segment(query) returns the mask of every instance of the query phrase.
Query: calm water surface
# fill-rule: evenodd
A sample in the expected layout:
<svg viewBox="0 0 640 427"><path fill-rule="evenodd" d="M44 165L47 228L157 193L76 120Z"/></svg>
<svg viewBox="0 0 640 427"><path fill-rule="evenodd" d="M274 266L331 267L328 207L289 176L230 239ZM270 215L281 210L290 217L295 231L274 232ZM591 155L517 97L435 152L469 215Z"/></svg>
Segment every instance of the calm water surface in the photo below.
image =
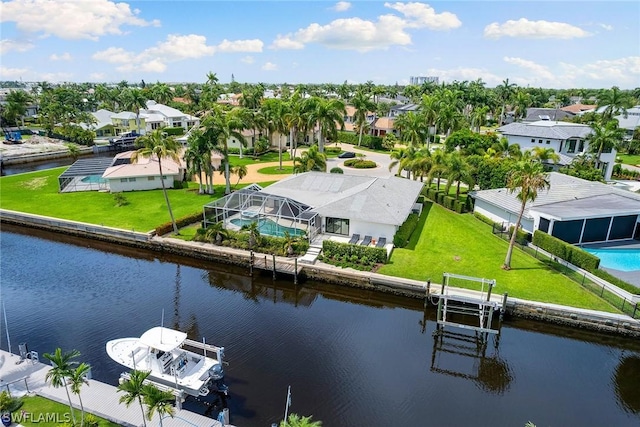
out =
<svg viewBox="0 0 640 427"><path fill-rule="evenodd" d="M484 351L473 343L447 337L441 342L433 338L435 311L422 312L422 302L313 283L297 288L288 281L273 282L269 277L250 278L245 270L179 258L159 258L154 254L40 232L4 226L0 235L1 283L14 353L19 342L28 342L30 350L49 352L59 346L66 350L79 349L83 360L93 365L94 378L115 385L123 368L108 358L103 345L110 339L138 335L160 323L164 308L166 325L188 331L194 340L204 336L209 343L225 346L228 361L227 382L231 389L230 410L233 423L239 426L268 426L282 417L288 384L292 387L292 411L322 420L324 426L523 426L529 419L540 426L640 426L640 346L638 341L521 321L510 320L504 324L498 346L492 339ZM4 331L0 332L2 349L8 349Z"/></svg>

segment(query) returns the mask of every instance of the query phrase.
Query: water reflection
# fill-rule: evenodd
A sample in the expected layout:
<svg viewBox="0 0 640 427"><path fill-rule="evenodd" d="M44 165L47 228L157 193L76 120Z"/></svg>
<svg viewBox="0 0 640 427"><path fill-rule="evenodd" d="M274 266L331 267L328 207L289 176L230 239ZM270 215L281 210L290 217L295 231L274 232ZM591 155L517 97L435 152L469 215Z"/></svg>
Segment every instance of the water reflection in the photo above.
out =
<svg viewBox="0 0 640 427"><path fill-rule="evenodd" d="M431 371L437 373L470 380L483 391L499 395L507 391L513 379L513 374L506 361L501 358L498 351L499 345L498 336L480 332L460 330L455 332L443 329L439 329L434 332L434 341L431 362ZM488 354L490 340L494 343Z"/></svg>
<svg viewBox="0 0 640 427"><path fill-rule="evenodd" d="M640 356L634 354L623 356L615 371L614 378L614 387L618 401L626 411L636 414L640 414Z"/></svg>

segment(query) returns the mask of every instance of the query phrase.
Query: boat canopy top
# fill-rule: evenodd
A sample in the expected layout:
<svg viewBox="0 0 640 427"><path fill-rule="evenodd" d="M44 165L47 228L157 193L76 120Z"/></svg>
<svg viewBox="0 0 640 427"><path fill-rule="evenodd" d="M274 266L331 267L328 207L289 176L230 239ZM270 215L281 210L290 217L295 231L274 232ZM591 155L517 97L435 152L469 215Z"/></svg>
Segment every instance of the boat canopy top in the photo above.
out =
<svg viewBox="0 0 640 427"><path fill-rule="evenodd" d="M162 327L155 327L145 332L140 338L140 341L147 346L163 351L168 352L178 347L188 338L186 333Z"/></svg>

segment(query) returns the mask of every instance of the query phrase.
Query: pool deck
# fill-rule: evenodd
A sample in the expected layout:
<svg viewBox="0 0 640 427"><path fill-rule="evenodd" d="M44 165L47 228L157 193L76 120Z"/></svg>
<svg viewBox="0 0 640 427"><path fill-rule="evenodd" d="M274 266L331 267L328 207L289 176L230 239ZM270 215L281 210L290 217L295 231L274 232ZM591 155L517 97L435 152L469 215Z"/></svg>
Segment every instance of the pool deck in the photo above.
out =
<svg viewBox="0 0 640 427"><path fill-rule="evenodd" d="M54 388L45 379L47 373L52 367L41 362L33 362L28 359L21 362L19 356L0 349L0 389L9 391L14 396L22 396L28 394L35 394L63 404L68 405L67 395L64 388ZM94 414L127 427L138 426L142 424L142 414L139 405L133 404L128 407L118 402L123 393L118 393L116 387L91 379L86 386L81 389L82 400L86 412ZM174 418L165 418L161 424L165 427L197 426L208 427L222 427L219 421L182 409L176 412ZM157 426L161 420L156 412L151 421L147 422L149 426ZM72 394L71 398L75 408L79 408L79 402L77 396Z"/></svg>
<svg viewBox="0 0 640 427"><path fill-rule="evenodd" d="M583 248L588 249L609 249L613 250L620 249L636 249L640 250L640 241L636 240L627 240L629 241L599 243L595 244L588 244L582 245ZM640 288L640 271L636 270L632 271L623 271L600 266L600 269L606 271L616 277L620 278L628 283Z"/></svg>

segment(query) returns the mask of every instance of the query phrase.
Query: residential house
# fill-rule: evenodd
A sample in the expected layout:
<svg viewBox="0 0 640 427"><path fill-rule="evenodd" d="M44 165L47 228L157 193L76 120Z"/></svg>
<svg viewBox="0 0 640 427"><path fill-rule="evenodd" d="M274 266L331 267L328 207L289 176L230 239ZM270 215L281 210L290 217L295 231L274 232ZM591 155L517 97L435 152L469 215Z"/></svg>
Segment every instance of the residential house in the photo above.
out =
<svg viewBox="0 0 640 427"><path fill-rule="evenodd" d="M596 107L596 105L586 104L577 103L565 107L559 108L563 111L575 114L576 115L581 115L585 112L589 111L593 111Z"/></svg>
<svg viewBox="0 0 640 427"><path fill-rule="evenodd" d="M589 181L552 171L549 175L550 186L548 190L539 191L535 201L527 202L521 225L524 231L531 233L538 229L569 243L574 244L581 244L635 239L640 241L640 195L627 190L619 189L604 183ZM508 227L516 223L522 203L517 197L517 191L511 192L506 188L495 189L476 191L469 194L475 199L474 211Z"/></svg>
<svg viewBox="0 0 640 427"><path fill-rule="evenodd" d="M150 132L158 128L167 127L175 128L180 127L187 131L200 123L199 118L195 117L163 104L158 103L150 99L146 104L147 108L140 111L141 116L149 117L149 125L145 129L146 132Z"/></svg>
<svg viewBox="0 0 640 427"><path fill-rule="evenodd" d="M346 109L346 114L344 117L344 130L351 132L356 132L356 121L355 117L357 110L356 108L348 104L345 109ZM375 112L367 112L366 120L369 126L373 123L376 118Z"/></svg>
<svg viewBox="0 0 640 427"><path fill-rule="evenodd" d="M162 160L162 168L163 176L160 175L159 163L156 157L139 157L136 163L131 162L132 151L117 154L114 158L111 166L106 169L102 175L102 179L106 181L111 193L127 191L135 191L159 189L162 188L162 179L166 188L173 188L175 182L181 182L185 174L185 168L182 162L177 163L171 159L166 158Z"/></svg>
<svg viewBox="0 0 640 427"><path fill-rule="evenodd" d="M113 127L115 136L119 135L123 133L136 132L140 129L140 133L142 134L146 126L145 122L145 118L140 114L139 121L139 127L137 118L136 113L125 111L116 113L111 116L111 120Z"/></svg>
<svg viewBox="0 0 640 427"><path fill-rule="evenodd" d="M559 121L568 120L575 116L575 114L569 111L566 111L562 109L550 108L527 108L526 112L526 116L520 121L528 123L544 120L545 121Z"/></svg>
<svg viewBox="0 0 640 427"><path fill-rule="evenodd" d="M115 113L105 109L101 109L90 114L95 118L94 122L88 125L83 123L79 125L85 129L90 129L96 133L96 137L100 138L111 137L115 135L115 129L112 117Z"/></svg>
<svg viewBox="0 0 640 427"><path fill-rule="evenodd" d="M518 144L522 151L530 150L536 147L551 148L561 157L558 166L568 165L579 155L589 152L589 144L586 139L593 131L590 126L586 125L567 122L560 122L548 120L543 120L524 124L517 122L502 126L497 130L512 144ZM605 180L610 180L616 156L616 149L611 150L600 155L600 163L596 166L602 170Z"/></svg>

